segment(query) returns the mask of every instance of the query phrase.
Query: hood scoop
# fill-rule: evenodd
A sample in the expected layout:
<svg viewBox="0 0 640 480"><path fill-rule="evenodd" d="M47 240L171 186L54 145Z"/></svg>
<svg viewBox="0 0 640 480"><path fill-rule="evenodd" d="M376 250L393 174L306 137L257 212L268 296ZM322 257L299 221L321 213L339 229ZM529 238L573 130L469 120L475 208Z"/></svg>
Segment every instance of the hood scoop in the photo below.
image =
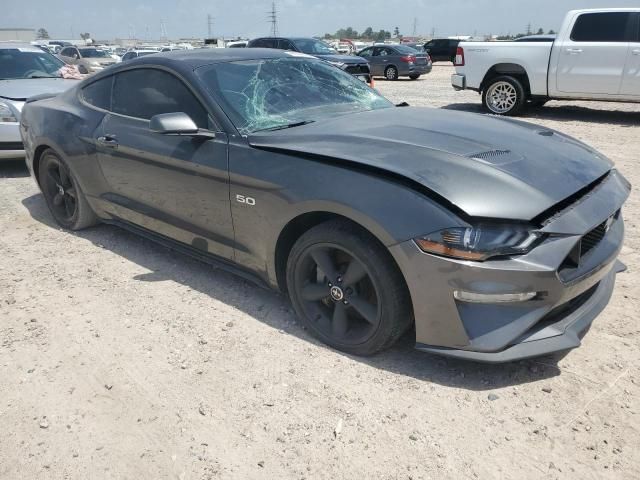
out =
<svg viewBox="0 0 640 480"><path fill-rule="evenodd" d="M468 157L490 165L498 166L513 163L524 159L523 157L509 150L497 149L489 150L471 154Z"/></svg>

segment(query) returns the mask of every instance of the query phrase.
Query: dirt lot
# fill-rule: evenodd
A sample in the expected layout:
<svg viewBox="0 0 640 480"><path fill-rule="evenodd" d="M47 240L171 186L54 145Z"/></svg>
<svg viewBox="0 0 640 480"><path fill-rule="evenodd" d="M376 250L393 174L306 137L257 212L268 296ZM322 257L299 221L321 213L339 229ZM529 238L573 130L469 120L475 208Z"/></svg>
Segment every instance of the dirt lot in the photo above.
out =
<svg viewBox="0 0 640 480"><path fill-rule="evenodd" d="M476 365L415 352L408 336L390 351L370 359L352 358L322 346L298 326L286 299L110 226L102 226L75 235L56 228L36 187L20 163L0 165L0 479L52 478L305 479L578 478L640 479L640 328L638 324L640 251L640 196L635 191L626 206L627 240L621 258L630 268L620 276L612 302L593 326L580 348L568 354L501 366ZM554 102L528 115L529 119L580 138L607 154L633 183L640 186L640 105ZM479 96L470 92L454 92L449 85L450 67L438 66L420 81L377 82L377 88L396 102L479 112Z"/></svg>

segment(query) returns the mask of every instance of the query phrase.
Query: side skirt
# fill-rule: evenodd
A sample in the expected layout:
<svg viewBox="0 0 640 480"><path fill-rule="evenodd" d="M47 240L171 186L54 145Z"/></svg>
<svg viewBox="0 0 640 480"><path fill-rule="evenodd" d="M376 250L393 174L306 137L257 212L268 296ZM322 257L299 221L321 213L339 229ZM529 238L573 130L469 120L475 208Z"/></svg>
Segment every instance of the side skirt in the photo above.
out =
<svg viewBox="0 0 640 480"><path fill-rule="evenodd" d="M112 218L110 219L101 219L102 222L108 224L116 226L159 244L168 249L188 256L207 264L238 276L260 287L274 292L272 287L262 278L258 275L239 266L228 260L206 252L164 236L143 228L119 218Z"/></svg>

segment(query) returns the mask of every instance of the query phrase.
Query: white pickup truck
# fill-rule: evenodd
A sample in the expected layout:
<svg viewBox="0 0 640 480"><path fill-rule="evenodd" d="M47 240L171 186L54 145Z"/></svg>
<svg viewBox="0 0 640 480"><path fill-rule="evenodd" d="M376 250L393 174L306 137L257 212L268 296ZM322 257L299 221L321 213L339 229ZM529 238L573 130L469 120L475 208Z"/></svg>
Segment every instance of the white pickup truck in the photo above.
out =
<svg viewBox="0 0 640 480"><path fill-rule="evenodd" d="M575 10L568 13L555 40L523 42L465 42L459 44L455 62L456 72L452 77L452 85L456 90L469 89L481 92L483 105L493 114L504 115L517 115L526 105L539 106L551 99L640 102L640 8L607 8L601 9Z"/></svg>

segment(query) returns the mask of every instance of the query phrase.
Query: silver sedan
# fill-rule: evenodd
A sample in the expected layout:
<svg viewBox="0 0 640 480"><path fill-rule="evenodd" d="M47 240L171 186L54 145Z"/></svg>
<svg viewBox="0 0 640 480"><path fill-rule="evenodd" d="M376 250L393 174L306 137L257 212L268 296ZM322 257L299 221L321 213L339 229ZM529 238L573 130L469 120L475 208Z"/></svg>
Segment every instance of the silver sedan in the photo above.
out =
<svg viewBox="0 0 640 480"><path fill-rule="evenodd" d="M24 149L19 129L20 114L27 98L37 95L49 93L56 94L63 91L77 83L77 80L62 78L65 66L64 62L34 46L22 43L2 43L0 47L0 161L6 159L18 159L24 157Z"/></svg>

